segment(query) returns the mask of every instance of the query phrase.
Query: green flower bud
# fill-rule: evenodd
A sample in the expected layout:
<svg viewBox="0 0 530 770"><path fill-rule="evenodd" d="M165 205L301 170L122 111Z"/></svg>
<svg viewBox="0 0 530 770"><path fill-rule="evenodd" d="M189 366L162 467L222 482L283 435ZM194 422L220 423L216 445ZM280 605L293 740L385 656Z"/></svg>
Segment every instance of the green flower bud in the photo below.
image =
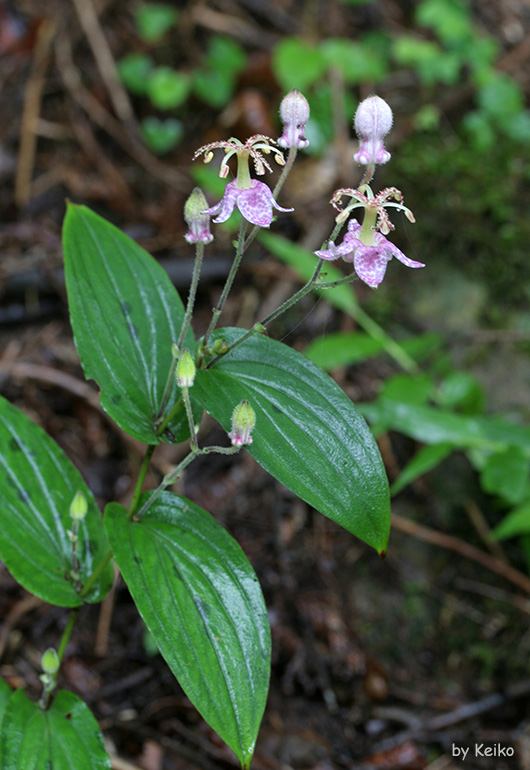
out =
<svg viewBox="0 0 530 770"><path fill-rule="evenodd" d="M196 369L194 361L188 349L184 349L178 361L176 371L177 384L181 388L192 388L195 377Z"/></svg>
<svg viewBox="0 0 530 770"><path fill-rule="evenodd" d="M212 347L212 352L218 355L223 355L228 351L228 346L225 340L221 339L217 339L214 343Z"/></svg>
<svg viewBox="0 0 530 770"><path fill-rule="evenodd" d="M191 244L199 242L205 244L209 243L214 239L209 230L209 224L210 216L202 212L208 209L208 203L201 189L196 187L185 203L184 210L184 217L190 231L184 236L187 242Z"/></svg>
<svg viewBox="0 0 530 770"><path fill-rule="evenodd" d="M46 675L54 675L59 670L60 664L59 658L55 649L51 647L44 652L41 661L41 665L42 669Z"/></svg>
<svg viewBox="0 0 530 770"><path fill-rule="evenodd" d="M251 434L256 422L256 416L254 411L250 404L247 400L243 400L234 410L232 416L232 431L228 434L233 446L239 446L251 444L252 440Z"/></svg>
<svg viewBox="0 0 530 770"><path fill-rule="evenodd" d="M80 521L84 519L87 513L88 509L88 504L86 499L84 495L81 491L77 491L74 497L70 506L70 517L75 521Z"/></svg>

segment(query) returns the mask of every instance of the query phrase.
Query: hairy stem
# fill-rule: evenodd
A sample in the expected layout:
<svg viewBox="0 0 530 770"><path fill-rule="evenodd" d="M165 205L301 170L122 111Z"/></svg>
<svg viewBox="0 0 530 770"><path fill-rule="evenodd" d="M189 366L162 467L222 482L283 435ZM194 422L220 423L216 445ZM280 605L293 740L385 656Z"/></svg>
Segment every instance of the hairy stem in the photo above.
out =
<svg viewBox="0 0 530 770"><path fill-rule="evenodd" d="M94 584L98 579L112 559L114 555L110 549L108 551L98 564L84 585L80 593L81 598L82 597L86 596Z"/></svg>
<svg viewBox="0 0 530 770"><path fill-rule="evenodd" d="M223 354L223 356L244 342L261 328L270 323L293 306L297 302L312 290L317 282L325 260L319 259L312 276L308 282L274 311L267 316L255 325L232 344L228 348ZM221 356L217 356L209 363L207 368L211 368Z"/></svg>
<svg viewBox="0 0 530 770"><path fill-rule="evenodd" d="M178 351L180 352L187 332L190 325L193 311L202 264L204 252L204 244L200 242L196 242L196 254L192 278L189 291L186 310L178 340L176 344ZM166 382L158 414L159 419L162 415L168 400L172 382L174 378L178 357L174 355ZM163 428L167 427L167 422Z"/></svg>
<svg viewBox="0 0 530 770"><path fill-rule="evenodd" d="M240 227L235 257L233 262L219 301L213 311L212 318L206 333L204 337L203 344L204 349L207 349L210 337L214 330L234 281L236 274L241 262L244 252L245 237L247 229L247 221L243 220Z"/></svg>
<svg viewBox="0 0 530 770"><path fill-rule="evenodd" d="M79 607L71 610L57 650L57 657L59 661L59 668L62 662L66 648L72 633L79 610ZM51 695L56 686L56 682L59 669L58 669L44 685L44 689L39 704L40 708L44 710L48 708Z"/></svg>
<svg viewBox="0 0 530 770"><path fill-rule="evenodd" d="M193 414L192 411L189 393L189 388L183 386L182 391L182 396L185 406L188 422L190 433L190 446L192 451L198 449L197 439Z"/></svg>
<svg viewBox="0 0 530 770"><path fill-rule="evenodd" d="M204 253L204 244L200 242L196 242L196 254L192 279L189 291L186 310L177 345L180 353L186 334L190 325L194 306Z"/></svg>
<svg viewBox="0 0 530 770"><path fill-rule="evenodd" d="M128 512L129 519L131 519L136 510L138 502L149 466L151 458L155 448L155 445L149 445L146 450L138 475L138 476Z"/></svg>

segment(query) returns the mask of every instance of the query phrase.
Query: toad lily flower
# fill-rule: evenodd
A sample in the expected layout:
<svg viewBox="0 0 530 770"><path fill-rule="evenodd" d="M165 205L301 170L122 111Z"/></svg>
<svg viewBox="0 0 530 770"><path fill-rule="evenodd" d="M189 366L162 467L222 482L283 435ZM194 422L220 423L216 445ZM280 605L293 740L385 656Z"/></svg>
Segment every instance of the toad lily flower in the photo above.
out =
<svg viewBox="0 0 530 770"><path fill-rule="evenodd" d="M374 95L362 101L355 114L354 127L360 139L359 151L354 156L354 160L361 165L378 164L385 164L392 155L384 148L383 139L392 127L393 117L391 108L383 99Z"/></svg>
<svg viewBox="0 0 530 770"><path fill-rule="evenodd" d="M225 154L220 167L219 176L225 179L229 172L228 161L235 154L238 162L237 178L227 184L223 198L218 204L200 213L216 216L215 223L221 223L228 220L236 205L245 219L252 224L262 227L269 227L273 218L273 208L283 212L291 212L293 208L282 208L277 204L269 187L263 182L250 178L249 161L251 157L258 176L264 174L266 169L272 172L272 168L262 154L274 153L275 161L280 165L285 165L285 160L282 151L273 146L274 140L262 135L254 135L244 144L234 137L227 141L214 142L199 148L194 155L194 159L204 153L204 163L209 163L213 156L213 149L224 148Z"/></svg>
<svg viewBox="0 0 530 770"><path fill-rule="evenodd" d="M407 266L413 268L422 268L424 264L410 259L385 237L393 227L384 208L391 206L403 210L409 221L414 222L414 217L411 211L403 205L403 197L400 191L395 188L387 188L374 197L369 185L363 185L359 190L343 189L336 191L331 201L335 208L340 209L338 204L342 195L349 195L354 201L336 217L337 222L343 222L354 208L362 207L366 210L362 226L355 218L348 223L348 230L341 245L337 246L330 240L327 249L315 252L321 259L334 260L340 257L347 262L353 263L355 271L360 279L372 288L376 288L384 278L388 262L394 257ZM366 196L361 192L362 188L366 191ZM397 203L391 202L397 199Z"/></svg>

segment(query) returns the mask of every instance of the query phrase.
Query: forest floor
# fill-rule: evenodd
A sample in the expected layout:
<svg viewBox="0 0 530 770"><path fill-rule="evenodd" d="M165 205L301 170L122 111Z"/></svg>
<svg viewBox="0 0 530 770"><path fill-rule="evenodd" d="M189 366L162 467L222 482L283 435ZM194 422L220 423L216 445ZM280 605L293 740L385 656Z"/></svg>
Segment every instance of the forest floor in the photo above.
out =
<svg viewBox="0 0 530 770"><path fill-rule="evenodd" d="M270 695L252 767L256 770L425 770L530 768L530 647L528 586L520 553L508 545L502 555L521 573L520 586L474 559L467 543L498 562L480 535L481 508L487 503L468 460L457 453L393 500L394 527L385 559L297 499L244 452L236 457L213 457L195 462L180 482L179 491L213 513L241 545L261 581L272 627L273 661ZM71 333L62 271L61 226L67 197L90 206L122 228L162 262L184 297L191 273L194 251L184 243L183 204L192 187L190 158L197 146L220 136L274 133L280 93L270 73L270 40L299 30L292 2L193 4L182 10L191 52L200 50L206 35L230 30L254 52L230 105L218 117L199 103L192 103L185 141L161 161L140 142L134 118L116 114L122 88L105 84L92 46L94 33L81 28L74 4L61 0L50 1L46 18L39 2L27 0L16 14L8 3L0 6L0 61L3 105L0 120L0 391L53 436L79 469L101 504L129 501L142 457L140 445L117 428L100 409L95 384L85 382ZM100 723L115 770L226 770L237 767L233 755L199 717L156 650L120 577L103 605L83 607L61 671L59 685L82 696ZM0 564L0 676L38 698L40 656L45 648L57 644L68 614L27 594ZM273 226L313 250L330 232L329 193L343 182L341 165L331 156L301 160L284 193L298 211ZM227 304L221 324L248 326L299 287L299 278L256 242ZM324 331L351 330L355 324L322 301L309 297L269 332L300 350ZM229 258L230 236L225 233L209 249L193 324L198 335L204 331L221 288ZM334 377L355 402L369 401L397 366L384 356L334 372ZM133 32L125 0L97 3L112 50L125 53ZM391 480L413 455L414 442L396 434L382 435L379 445ZM152 484L178 460L180 448L163 444L154 454ZM431 308L428 321L402 305L395 310L401 325L415 332L436 327ZM202 436L216 443L224 437L217 424L207 419ZM415 290L414 307L429 303L430 284ZM400 23L399 3L380 3L394 24ZM528 383L528 360L517 359L517 383ZM495 26L494 3L484 3L482 22ZM333 10L327 23L341 30L341 12ZM516 757L504 757L501 750L514 749ZM315 195L307 198L308 181Z"/></svg>

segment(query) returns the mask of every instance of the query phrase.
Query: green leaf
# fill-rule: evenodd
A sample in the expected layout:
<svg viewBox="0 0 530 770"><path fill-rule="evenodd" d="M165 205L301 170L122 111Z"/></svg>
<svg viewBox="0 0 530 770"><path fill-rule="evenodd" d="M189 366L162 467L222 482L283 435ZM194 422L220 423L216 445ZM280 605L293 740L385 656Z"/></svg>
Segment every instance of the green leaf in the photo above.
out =
<svg viewBox="0 0 530 770"><path fill-rule="evenodd" d="M383 343L362 332L337 332L323 335L308 345L304 351L305 355L316 364L327 371L343 366L359 363L380 353L384 348Z"/></svg>
<svg viewBox="0 0 530 770"><path fill-rule="evenodd" d="M167 438L157 438L154 421L159 411L167 378L172 362L171 344L178 339L184 315L183 305L167 274L152 257L121 231L85 207L69 204L63 230L66 282L71 320L76 344L87 379L95 379L101 390L100 402L104 410L128 433L144 443L155 444ZM189 433L185 411L183 407L169 427L177 441L185 440ZM181 398L176 382L172 382L166 412ZM196 350L193 335L189 329L185 342L190 351Z"/></svg>
<svg viewBox="0 0 530 770"><path fill-rule="evenodd" d="M193 87L196 94L200 98L207 104L213 107L220 108L226 105L234 92L235 82L232 75L221 70L207 70L205 71L198 71L194 74L193 81Z"/></svg>
<svg viewBox="0 0 530 770"><path fill-rule="evenodd" d="M177 23L179 14L172 6L162 3L146 3L138 6L134 12L135 20L140 37L147 43L151 43L158 42L165 34L172 27Z"/></svg>
<svg viewBox="0 0 530 770"><path fill-rule="evenodd" d="M484 490L490 494L498 495L512 504L520 503L526 495L530 468L530 460L520 447L512 446L489 456L481 472L481 483Z"/></svg>
<svg viewBox="0 0 530 770"><path fill-rule="evenodd" d="M467 39L471 33L471 17L469 9L461 0L424 0L417 6L416 21L421 25L433 28L439 38L448 44Z"/></svg>
<svg viewBox="0 0 530 770"><path fill-rule="evenodd" d="M382 399L370 404L359 404L358 409L372 424L376 423L381 430L396 430L426 444L433 444L447 442L464 449L474 448L487 449L491 451L501 451L511 446L519 446L526 456L530 458L530 428L513 424L501 419L482 416L464 416L426 406L395 401L388 399Z"/></svg>
<svg viewBox="0 0 530 770"><path fill-rule="evenodd" d="M178 72L168 66L160 66L153 70L147 81L147 94L153 105L159 109L164 110L176 108L183 104L187 99L190 89L191 84L190 77L186 74Z"/></svg>
<svg viewBox="0 0 530 770"><path fill-rule="evenodd" d="M417 404L426 404L431 397L434 387L432 379L428 374L424 373L413 375L398 373L390 377L386 380L381 388L379 395L379 399L390 399L396 401Z"/></svg>
<svg viewBox="0 0 530 770"><path fill-rule="evenodd" d="M320 49L328 67L338 69L342 74L347 84L355 85L366 81L375 82L380 81L387 71L387 63L382 51L360 42L354 42L345 38L332 38L326 40L321 44Z"/></svg>
<svg viewBox="0 0 530 770"><path fill-rule="evenodd" d="M527 500L526 502L509 512L506 516L490 533L491 538L495 540L507 539L519 535L525 535L530 533L530 500Z"/></svg>
<svg viewBox="0 0 530 770"><path fill-rule="evenodd" d="M160 155L165 154L176 146L182 138L184 131L183 125L181 121L174 119L161 120L154 116L150 116L142 120L141 127L142 135L146 143L153 152Z"/></svg>
<svg viewBox="0 0 530 770"><path fill-rule="evenodd" d="M244 69L247 60L247 56L243 47L233 39L222 35L214 35L210 41L206 58L206 63L211 70L221 70L225 73L235 76Z"/></svg>
<svg viewBox="0 0 530 770"><path fill-rule="evenodd" d="M106 508L105 525L116 559L141 615L165 659L187 695L207 722L233 750L244 768L249 768L266 701L270 669L270 632L266 609L257 577L237 543L207 512L192 502L165 491L138 522L131 522L120 505L113 503ZM141 497L140 505L150 497L147 493Z"/></svg>
<svg viewBox="0 0 530 770"><path fill-rule="evenodd" d="M326 371L331 371L339 367L359 363L385 351L385 345L384 340L375 338L363 332L336 332L323 335L308 345L303 352L307 357ZM441 337L431 333L426 333L400 341L400 345L405 352L417 359L426 358L439 349L442 343Z"/></svg>
<svg viewBox="0 0 530 770"><path fill-rule="evenodd" d="M483 388L474 376L466 372L460 371L456 371L450 373L442 382L436 394L436 401L443 407L448 408L459 409L465 413L470 414L483 412L485 405L485 397Z"/></svg>
<svg viewBox="0 0 530 770"><path fill-rule="evenodd" d="M50 707L44 710L30 700L22 690L18 690L11 695L7 705L0 735L0 756L2 760L2 770L84 770L111 770L110 759L104 750L103 737L96 721L86 704L74 694L66 691L59 691L55 696Z"/></svg>
<svg viewBox="0 0 530 770"><path fill-rule="evenodd" d="M132 53L122 58L118 64L118 72L124 84L129 91L137 95L145 95L147 92L147 84L149 76L154 66L151 57L146 54L140 53Z"/></svg>
<svg viewBox="0 0 530 770"><path fill-rule="evenodd" d="M490 76L484 84L478 89L477 100L479 105L487 115L496 120L500 126L505 126L517 115L521 113L524 108L524 93L520 85L507 75L496 72Z"/></svg>
<svg viewBox="0 0 530 770"><path fill-rule="evenodd" d="M324 74L326 67L326 62L319 47L306 42L296 37L288 37L282 39L276 46L273 52L272 66L275 76L284 90L288 91L294 88L304 89L316 82Z"/></svg>
<svg viewBox="0 0 530 770"><path fill-rule="evenodd" d="M194 389L206 411L217 419L226 430L230 429L232 409L243 399L248 399L256 414L256 425L249 451L262 466L278 480L319 511L381 552L386 549L390 523L388 484L378 449L372 436L350 400L329 376L302 355L281 343L257 335L250 338L221 359L210 369L197 371ZM241 329L222 329L216 334L230 345L241 336Z"/></svg>
<svg viewBox="0 0 530 770"><path fill-rule="evenodd" d="M403 470L395 482L391 485L390 490L392 496L396 495L413 481L436 467L454 450L454 446L449 443L441 443L427 446L421 448Z"/></svg>
<svg viewBox="0 0 530 770"><path fill-rule="evenodd" d="M96 501L77 470L51 438L38 426L5 399L0 398L0 502L0 556L11 573L23 587L43 600L59 606L76 607L84 603L75 588L72 578L72 544L67 534L72 525L69 509L76 492L81 490L88 503L87 516L79 523L77 553L80 562L79 581L83 585L96 566L108 552L108 546ZM112 583L113 573L110 565L87 595L86 602L98 602L106 595Z"/></svg>

